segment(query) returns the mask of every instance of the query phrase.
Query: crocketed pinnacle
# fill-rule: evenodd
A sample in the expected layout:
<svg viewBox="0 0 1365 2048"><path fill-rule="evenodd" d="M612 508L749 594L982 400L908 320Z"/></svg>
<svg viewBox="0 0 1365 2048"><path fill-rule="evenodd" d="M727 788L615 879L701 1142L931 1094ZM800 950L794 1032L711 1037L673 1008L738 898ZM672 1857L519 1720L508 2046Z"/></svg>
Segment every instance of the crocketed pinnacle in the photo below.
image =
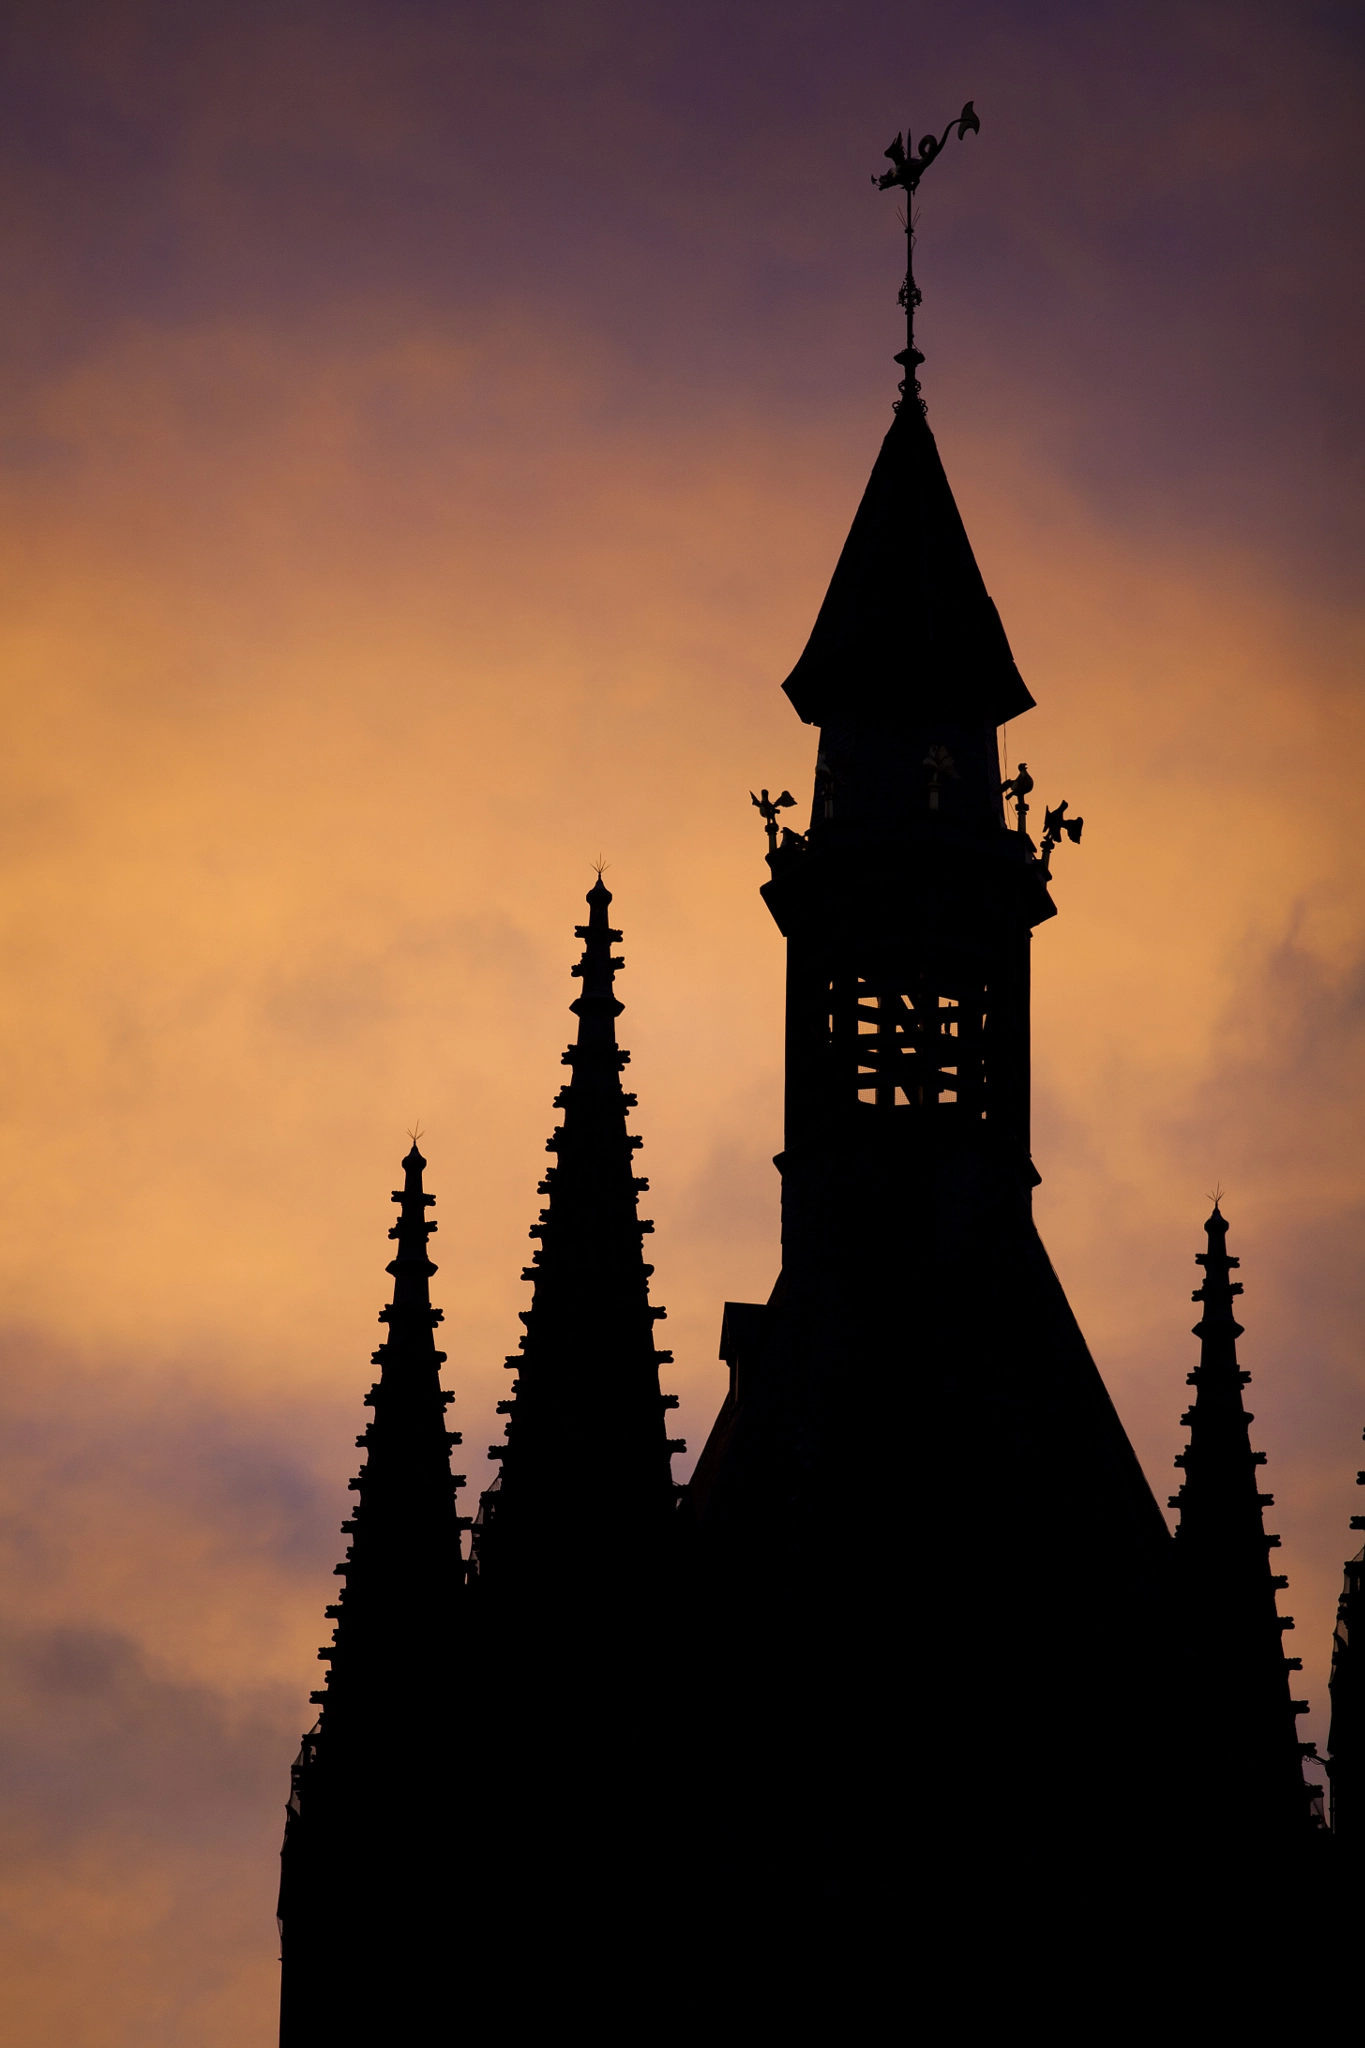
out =
<svg viewBox="0 0 1365 2048"><path fill-rule="evenodd" d="M342 1528L354 1538L337 1573L348 1581L340 1602L328 1612L337 1622L332 1649L318 1653L332 1665L325 1691L313 1696L324 1708L324 1731L330 1716L371 1719L395 1698L400 1672L415 1679L449 1651L453 1614L464 1582L454 1492L463 1481L450 1475L450 1447L461 1438L445 1429L444 1409L454 1396L441 1392L438 1370L446 1355L435 1348L434 1333L443 1311L430 1305L429 1280L436 1269L426 1245L438 1226L425 1215L435 1198L423 1191L424 1160L415 1141L403 1162L405 1185L391 1196L401 1209L390 1234L399 1247L386 1269L394 1279L393 1298L378 1319L389 1327L386 1343L372 1355L381 1377L365 1397L375 1417L357 1441L368 1459L350 1486L359 1496L354 1515Z"/></svg>
<svg viewBox="0 0 1365 2048"><path fill-rule="evenodd" d="M555 1100L564 1120L546 1144L556 1160L539 1187L548 1200L530 1234L540 1245L523 1277L535 1285L519 1353L506 1362L518 1374L504 1402L506 1441L488 1452L503 1467L498 1482L485 1494L475 1536L479 1576L487 1595L577 1601L658 1581L676 1520L669 1458L684 1446L666 1435L665 1412L677 1399L660 1395L657 1367L672 1354L655 1348L654 1325L666 1312L649 1304L650 1265L642 1258L642 1238L654 1225L638 1215L637 1196L649 1183L634 1173L634 1153L642 1141L625 1127L636 1098L621 1089L621 1070L631 1057L616 1044L615 975L625 963L611 951L623 935L607 923L611 894L599 877L588 894L589 922L575 929L585 948L573 972L583 989L570 1006L578 1019L577 1042L562 1055L571 1079ZM610 1502L610 1536L595 1545L576 1584L565 1571L566 1546L589 1501Z"/></svg>
<svg viewBox="0 0 1365 2048"><path fill-rule="evenodd" d="M1217 1202L1205 1226L1208 1248L1196 1258L1206 1277L1192 1297L1204 1307L1193 1333L1201 1339L1201 1364L1188 1376L1197 1398L1181 1420L1190 1430L1190 1445L1175 1461L1186 1477L1170 1504L1181 1512L1176 1538L1177 1577L1186 1612L1191 1680L1209 1748L1220 1757L1214 1803L1221 1803L1228 1840L1248 1830L1262 1834L1306 1827L1307 1808L1294 1716L1308 1706L1290 1698L1288 1672L1301 1668L1301 1660L1283 1655L1282 1633L1295 1625L1276 1611L1276 1591L1288 1582L1270 1571L1268 1553L1280 1539L1263 1531L1263 1510L1274 1498L1259 1489L1258 1469L1266 1457L1249 1446L1250 1415L1241 1397L1251 1375L1239 1368L1236 1345L1244 1330L1232 1310L1243 1285L1229 1277L1241 1262L1226 1252L1228 1225Z"/></svg>
<svg viewBox="0 0 1365 2048"><path fill-rule="evenodd" d="M392 1200L399 1204L391 1304L380 1313L389 1335L372 1357L381 1374L365 1398L374 1418L356 1442L368 1459L349 1486L359 1496L352 1517L341 1526L351 1541L337 1572L347 1585L327 1614L337 1625L318 1657L332 1665L326 1684L311 1696L322 1711L295 1764L283 1852L279 1910L283 1947L281 2048L309 2048L329 2027L377 2026L380 2007L389 2018L423 2006L439 1956L432 1928L455 1907L432 1882L416 1898L395 1880L403 1871L445 1869L450 1822L443 1773L429 1762L420 1723L435 1705L445 1713L453 1688L465 1588L450 1446L460 1438L445 1429L445 1408L454 1396L442 1392L433 1331L442 1313L430 1305L427 1239L437 1226L425 1215L434 1198L423 1191L424 1160L414 1141Z"/></svg>

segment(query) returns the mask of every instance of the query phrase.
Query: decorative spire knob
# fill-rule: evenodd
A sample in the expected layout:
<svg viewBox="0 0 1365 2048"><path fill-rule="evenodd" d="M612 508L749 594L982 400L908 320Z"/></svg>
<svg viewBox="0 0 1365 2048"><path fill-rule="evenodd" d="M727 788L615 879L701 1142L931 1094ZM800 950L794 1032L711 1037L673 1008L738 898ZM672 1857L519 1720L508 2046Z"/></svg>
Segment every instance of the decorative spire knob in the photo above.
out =
<svg viewBox="0 0 1365 2048"><path fill-rule="evenodd" d="M583 981L583 993L568 1006L580 1018L579 1043L594 1037L614 1046L614 1019L624 1007L612 994L615 973L625 965L624 960L611 952L612 945L621 941L623 932L608 925L607 912L613 897L603 881L600 866L596 881L585 897L591 914L587 925L575 927L575 934L585 942L582 958L571 969L572 976Z"/></svg>

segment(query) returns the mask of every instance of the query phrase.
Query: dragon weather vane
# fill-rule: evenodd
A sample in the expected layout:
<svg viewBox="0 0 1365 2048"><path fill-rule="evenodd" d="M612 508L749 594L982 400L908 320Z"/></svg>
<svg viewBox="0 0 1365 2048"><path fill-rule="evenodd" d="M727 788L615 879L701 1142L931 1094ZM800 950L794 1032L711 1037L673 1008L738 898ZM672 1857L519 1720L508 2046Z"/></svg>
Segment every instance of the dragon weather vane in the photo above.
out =
<svg viewBox="0 0 1365 2048"><path fill-rule="evenodd" d="M907 315L907 348L894 359L905 366L906 375L901 391L912 390L917 401L923 407L916 371L924 356L914 347L914 313L922 298L913 276L914 218L913 202L921 177L942 151L954 129L960 138L981 128L971 100L966 103L959 117L949 123L940 137L925 134L915 150L911 133L899 134L883 154L891 161L893 169L872 180L881 191L899 187L907 194L904 221L907 243L907 273L898 298Z"/></svg>

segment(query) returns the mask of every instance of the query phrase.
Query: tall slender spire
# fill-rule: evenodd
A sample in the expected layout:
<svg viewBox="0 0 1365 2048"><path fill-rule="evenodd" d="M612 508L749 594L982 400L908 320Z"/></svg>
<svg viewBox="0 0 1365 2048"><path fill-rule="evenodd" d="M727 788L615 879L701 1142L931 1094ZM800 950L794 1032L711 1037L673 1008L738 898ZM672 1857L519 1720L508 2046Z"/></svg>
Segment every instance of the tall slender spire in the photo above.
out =
<svg viewBox="0 0 1365 2048"><path fill-rule="evenodd" d="M379 1314L389 1336L372 1357L381 1374L364 1399L374 1418L356 1442L368 1455L351 1488L359 1498L342 1530L352 1539L336 1572L347 1583L327 1614L335 1623L330 1644L317 1653L331 1667L324 1686L310 1696L322 1711L296 1762L282 1857L280 1916L283 1949L282 2048L301 2048L323 2037L325 2018L348 2030L360 2019L424 2023L445 1985L450 1899L434 1873L448 1868L450 1820L446 1760L429 1737L432 1708L447 1719L456 1672L464 1573L450 1447L461 1439L445 1427L445 1408L454 1396L441 1390L434 1330L443 1313L430 1304L429 1195L423 1189L424 1160L414 1139L394 1201L399 1204L391 1304ZM422 1880L395 1884L397 1871Z"/></svg>
<svg viewBox="0 0 1365 2048"><path fill-rule="evenodd" d="M623 935L607 923L611 895L600 876L588 895L589 923L576 929L585 949L573 972L583 991L569 1006L578 1018L577 1040L562 1056L572 1075L554 1102L564 1119L546 1145L555 1158L539 1188L548 1200L530 1234L540 1244L522 1277L535 1285L519 1353L506 1361L517 1376L499 1410L506 1415L505 1443L489 1447L502 1472L484 1498L474 1538L481 1593L495 1603L530 1599L572 1615L658 1580L673 1540L676 1517L670 1458L685 1447L667 1436L665 1413L677 1400L659 1393L658 1368L672 1353L655 1347L655 1324L666 1312L648 1302L651 1267L642 1257L642 1239L654 1225L638 1216L637 1197L649 1184L634 1172L634 1153L643 1141L625 1128L636 1097L623 1091L620 1076L631 1055L617 1047L615 1021L624 1007L614 993L614 977L625 963L611 951ZM578 1570L566 1571L565 1547L589 1497L610 1495L610 1541L594 1545Z"/></svg>
<svg viewBox="0 0 1365 2048"><path fill-rule="evenodd" d="M539 1187L547 1201L530 1233L539 1246L523 1277L535 1287L506 1400L505 1442L489 1446L500 1475L483 1496L474 1529L474 1592L486 1669L484 1704L498 1820L488 1852L488 1880L499 1896L515 1897L523 1924L562 1931L581 1907L588 1912L583 1941L635 1942L626 1931L647 1899L655 1913L673 1845L663 1819L661 1755L674 1747L667 1632L676 1622L676 1497L669 1460L684 1444L667 1436L666 1413L677 1400L660 1392L655 1326L665 1311L651 1305L642 1239L654 1226L637 1214L637 1197L649 1184L634 1171L639 1140L625 1126L636 1096L623 1092L620 1072L631 1056L616 1044L618 931L607 923L611 896L600 876L590 892L578 978L576 1042L562 1055L571 1077L555 1101L564 1116L546 1144L554 1159Z"/></svg>
<svg viewBox="0 0 1365 2048"><path fill-rule="evenodd" d="M1276 1593L1288 1580L1271 1572L1268 1554L1281 1540L1264 1532L1263 1511L1274 1496L1258 1489L1265 1454L1251 1450L1242 1390L1252 1376L1239 1367L1236 1345L1244 1330L1232 1311L1243 1284L1229 1277L1241 1262L1226 1251L1228 1225L1217 1199L1206 1223L1207 1250L1195 1256L1206 1277L1192 1297L1204 1310L1194 1332L1201 1342L1200 1365L1188 1376L1197 1396L1181 1421L1190 1431L1190 1445L1175 1461L1186 1477L1169 1504L1180 1512L1176 1546L1177 1579L1186 1623L1187 1669L1201 1753L1201 1804L1217 1838L1233 1849L1250 1839L1271 1840L1306 1832L1309 1789L1304 1782L1295 1719L1308 1702L1290 1699L1289 1671L1301 1669L1301 1659L1284 1656L1282 1637L1294 1621L1277 1613Z"/></svg>

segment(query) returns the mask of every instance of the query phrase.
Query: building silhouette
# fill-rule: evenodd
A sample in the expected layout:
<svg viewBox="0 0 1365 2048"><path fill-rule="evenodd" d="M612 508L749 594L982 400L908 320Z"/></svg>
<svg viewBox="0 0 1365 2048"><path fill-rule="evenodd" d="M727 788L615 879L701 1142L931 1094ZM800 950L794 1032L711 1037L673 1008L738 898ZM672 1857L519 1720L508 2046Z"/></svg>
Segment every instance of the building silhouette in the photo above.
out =
<svg viewBox="0 0 1365 2048"><path fill-rule="evenodd" d="M552 1135L503 1443L462 1559L427 1284L424 1161L407 1155L389 1326L354 1523L322 1711L295 1768L281 1895L284 2048L323 2038L340 1982L403 1982L414 2012L435 1999L450 1932L512 1915L515 1961L603 1949L596 1985L644 1971L652 2007L682 1964L651 1951L647 1931L670 1917L761 1975L766 1955L852 1954L893 1916L915 1858L975 1927L1008 1895L1011 1926L1070 1940L1088 1894L1133 1910L1172 1867L1239 1885L1317 1885L1365 1835L1361 1555L1348 1564L1332 1672L1334 1842L1314 1822L1279 1615L1242 1371L1222 1205L1210 1215L1176 1534L1154 1497L1034 1225L1030 1126L1030 958L1033 934L1054 918L1051 861L1082 829L1062 802L1030 833L1028 767L1001 768L999 729L1033 706L975 559L919 395L910 271L901 397L786 697L816 736L809 807L761 792L769 874L761 893L787 949L781 1267L767 1301L724 1304L719 1340L730 1386L687 1487L676 1487L647 1262L617 1025L615 931L601 874L590 892L561 1125ZM479 1886L457 1898L449 1871L395 1901L385 1873L427 1871L453 1824L448 1773L458 1762L479 1828ZM944 144L892 159L907 193ZM445 1702L414 1752L413 1702Z"/></svg>
<svg viewBox="0 0 1365 2048"><path fill-rule="evenodd" d="M669 1659L683 1594L678 1496L670 1460L686 1447L666 1427L677 1397L660 1392L656 1322L642 1242L655 1226L638 1214L637 1137L625 1127L636 1098L620 1082L630 1056L616 1041L619 931L607 923L611 896L600 876L588 895L569 1066L532 1237L539 1245L523 1277L534 1289L503 1412L506 1442L488 1447L498 1471L472 1519L457 1516L445 1408L431 1300L425 1162L414 1142L404 1164L387 1345L373 1355L382 1375L365 1399L376 1415L356 1444L367 1451L344 1564L326 1686L311 1695L321 1712L296 1761L281 1864L282 2048L305 2048L362 2027L374 2041L440 2039L451 2024L452 1976L473 1941L484 1955L509 1925L535 1928L539 1966L551 1980L569 1945L616 1944L637 1912L636 1944L657 1931L657 1885L669 1883L660 1791L660 1760L678 1723ZM461 1883L455 1859L460 1829L479 1840L478 1881ZM605 1480L598 1529L585 1527L585 1473ZM497 2008L505 2023L524 1984L524 1971L500 1988ZM461 1989L464 2016L489 1986Z"/></svg>

